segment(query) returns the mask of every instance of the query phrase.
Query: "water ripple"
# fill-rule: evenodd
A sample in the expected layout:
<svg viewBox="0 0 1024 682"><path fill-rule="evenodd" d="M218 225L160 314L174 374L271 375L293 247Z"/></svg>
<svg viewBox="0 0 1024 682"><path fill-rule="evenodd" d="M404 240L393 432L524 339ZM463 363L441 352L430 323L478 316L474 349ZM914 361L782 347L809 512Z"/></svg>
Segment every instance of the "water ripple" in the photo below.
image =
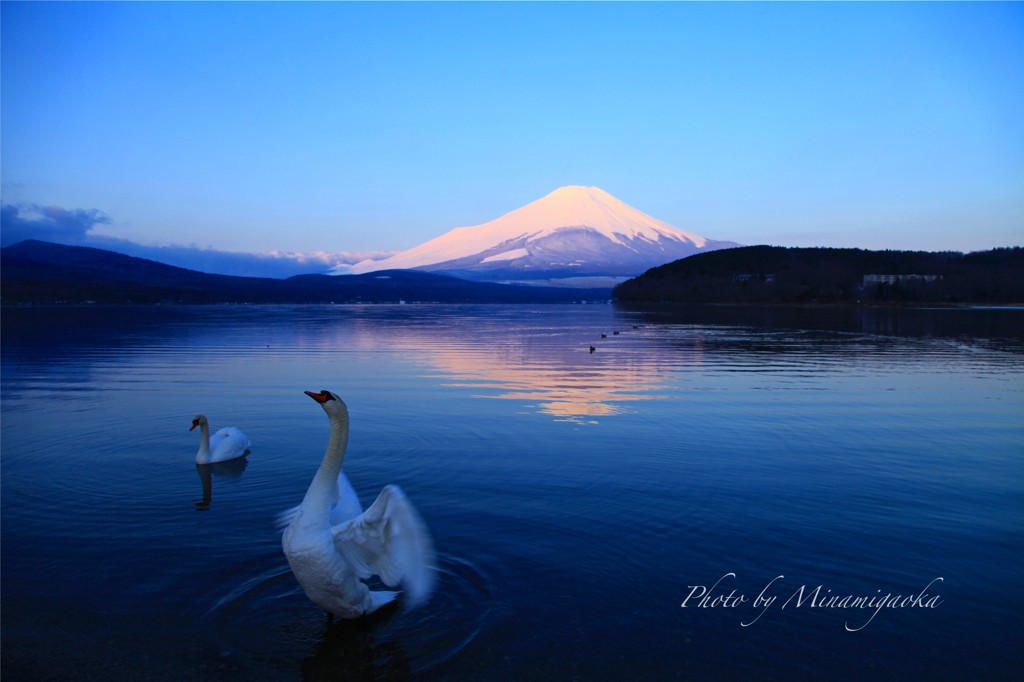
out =
<svg viewBox="0 0 1024 682"><path fill-rule="evenodd" d="M215 633L222 657L242 656L283 670L299 661L306 672L312 671L317 679L350 679L396 679L436 667L456 655L476 637L491 607L491 588L485 575L474 564L453 556L440 556L438 590L426 605L411 611L400 605L364 619L328 622L323 612L311 604L279 555L275 552L223 576L221 585L202 598L215 602L199 619L199 625Z"/></svg>

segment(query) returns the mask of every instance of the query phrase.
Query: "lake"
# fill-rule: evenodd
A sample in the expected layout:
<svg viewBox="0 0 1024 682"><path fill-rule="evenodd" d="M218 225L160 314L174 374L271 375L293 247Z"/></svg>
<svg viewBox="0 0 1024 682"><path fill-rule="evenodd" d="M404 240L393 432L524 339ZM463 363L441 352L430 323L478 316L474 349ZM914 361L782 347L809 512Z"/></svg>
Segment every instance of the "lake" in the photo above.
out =
<svg viewBox="0 0 1024 682"><path fill-rule="evenodd" d="M1024 669L1020 607L1024 591L1024 310L799 308L632 310L610 305L494 306L8 307L2 316L2 679L215 680L570 680L1017 679ZM386 483L399 483L429 525L438 550L439 588L427 605L361 621L330 623L297 587L282 553L273 517L301 500L326 447L328 418L302 391L336 391L349 405L353 429L344 468L366 506ZM197 468L198 434L188 430L197 413L243 430L254 442L250 456L233 464Z"/></svg>

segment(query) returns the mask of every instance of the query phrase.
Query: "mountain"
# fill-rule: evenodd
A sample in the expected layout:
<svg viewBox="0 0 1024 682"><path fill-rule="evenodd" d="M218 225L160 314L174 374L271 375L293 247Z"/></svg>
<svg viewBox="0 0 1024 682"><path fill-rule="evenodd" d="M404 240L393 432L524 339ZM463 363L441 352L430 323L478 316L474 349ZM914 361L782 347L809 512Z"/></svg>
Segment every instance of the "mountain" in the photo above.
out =
<svg viewBox="0 0 1024 682"><path fill-rule="evenodd" d="M0 249L0 295L3 304L48 303L180 303L197 304L220 303L385 303L394 302L503 303L543 303L609 299L610 289L573 290L545 287L516 286L463 280L445 275L411 271L388 271L349 276L301 275L285 279L241 277L203 273L91 247L68 246L33 240L28 240Z"/></svg>
<svg viewBox="0 0 1024 682"><path fill-rule="evenodd" d="M617 286L613 295L623 302L720 303L920 303L959 304L970 303L1021 304L1024 300L1024 248L1012 247L963 254L956 252L877 251L849 248L795 248L764 246L751 246L697 255L660 266Z"/></svg>
<svg viewBox="0 0 1024 682"><path fill-rule="evenodd" d="M652 267L700 252L739 246L733 242L716 241L676 228L628 205L596 187L566 186L538 200L482 225L456 228L430 241L382 260L365 260L351 266L337 266L330 274L363 273L386 269L413 269L451 274L484 281L521 280L552 280L583 277L627 277L637 275Z"/></svg>

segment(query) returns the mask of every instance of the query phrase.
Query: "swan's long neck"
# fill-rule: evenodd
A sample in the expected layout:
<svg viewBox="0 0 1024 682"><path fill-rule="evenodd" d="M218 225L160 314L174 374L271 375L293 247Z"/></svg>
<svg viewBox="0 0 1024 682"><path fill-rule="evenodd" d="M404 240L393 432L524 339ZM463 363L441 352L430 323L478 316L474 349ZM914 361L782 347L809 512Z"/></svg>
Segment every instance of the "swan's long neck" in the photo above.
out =
<svg viewBox="0 0 1024 682"><path fill-rule="evenodd" d="M200 446L197 455L197 457L209 456L210 452L210 433L208 423L200 423L201 439Z"/></svg>
<svg viewBox="0 0 1024 682"><path fill-rule="evenodd" d="M336 501L337 491L337 482L346 450L349 436L349 420L347 408L343 407L341 413L331 416L329 441L321 464L309 487L301 505L304 510L327 513Z"/></svg>

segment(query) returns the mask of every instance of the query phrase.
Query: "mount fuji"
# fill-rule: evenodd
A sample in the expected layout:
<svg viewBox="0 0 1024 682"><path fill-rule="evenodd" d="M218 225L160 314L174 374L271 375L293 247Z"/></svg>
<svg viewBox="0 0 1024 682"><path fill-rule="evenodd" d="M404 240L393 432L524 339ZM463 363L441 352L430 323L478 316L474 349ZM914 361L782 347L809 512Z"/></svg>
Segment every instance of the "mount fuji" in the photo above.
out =
<svg viewBox="0 0 1024 682"><path fill-rule="evenodd" d="M409 269L437 272L480 281L527 281L570 284L605 278L621 279L638 275L649 269L696 253L740 246L732 242L711 240L675 227L633 208L597 187L565 186L542 198L491 221L477 226L455 228L434 239L381 260L365 260L355 264L335 267L328 274L361 274L380 270Z"/></svg>

